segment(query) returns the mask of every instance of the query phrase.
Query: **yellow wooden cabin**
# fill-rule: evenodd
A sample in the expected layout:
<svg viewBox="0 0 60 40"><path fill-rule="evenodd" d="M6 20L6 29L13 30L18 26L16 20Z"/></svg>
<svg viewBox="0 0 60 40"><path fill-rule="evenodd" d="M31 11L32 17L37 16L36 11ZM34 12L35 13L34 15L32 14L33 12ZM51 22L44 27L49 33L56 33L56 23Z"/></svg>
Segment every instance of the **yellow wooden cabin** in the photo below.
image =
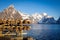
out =
<svg viewBox="0 0 60 40"><path fill-rule="evenodd" d="M23 24L31 24L31 20L27 19L25 19L24 21L23 19Z"/></svg>

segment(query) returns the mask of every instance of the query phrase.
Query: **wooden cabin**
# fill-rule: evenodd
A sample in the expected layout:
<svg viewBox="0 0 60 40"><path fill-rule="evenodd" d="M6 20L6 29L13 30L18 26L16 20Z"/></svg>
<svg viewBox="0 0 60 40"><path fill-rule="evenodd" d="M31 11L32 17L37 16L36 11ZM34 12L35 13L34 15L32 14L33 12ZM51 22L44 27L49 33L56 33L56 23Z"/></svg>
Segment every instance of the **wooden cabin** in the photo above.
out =
<svg viewBox="0 0 60 40"><path fill-rule="evenodd" d="M31 20L27 19L25 19L24 21L23 19L23 24L31 24Z"/></svg>
<svg viewBox="0 0 60 40"><path fill-rule="evenodd" d="M11 20L10 23L11 25L15 25L15 23L16 25L15 20Z"/></svg>
<svg viewBox="0 0 60 40"><path fill-rule="evenodd" d="M18 21L21 23L19 24L23 24L23 20Z"/></svg>
<svg viewBox="0 0 60 40"><path fill-rule="evenodd" d="M6 24L8 21L9 20L3 20L3 24Z"/></svg>
<svg viewBox="0 0 60 40"><path fill-rule="evenodd" d="M0 26L3 22L2 19L0 19Z"/></svg>

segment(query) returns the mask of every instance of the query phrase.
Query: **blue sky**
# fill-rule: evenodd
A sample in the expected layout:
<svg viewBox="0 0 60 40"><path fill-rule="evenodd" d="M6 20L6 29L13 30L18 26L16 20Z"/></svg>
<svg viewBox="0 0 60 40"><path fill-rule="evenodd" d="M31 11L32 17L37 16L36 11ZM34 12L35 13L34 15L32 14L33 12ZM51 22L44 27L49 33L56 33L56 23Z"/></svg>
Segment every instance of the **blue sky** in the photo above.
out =
<svg viewBox="0 0 60 40"><path fill-rule="evenodd" d="M1 11L6 8L10 5L13 4L15 6L16 10L18 10L25 13L29 14L38 13L44 13L44 12L51 16L55 17L56 20L60 15L60 0L0 0L0 11Z"/></svg>

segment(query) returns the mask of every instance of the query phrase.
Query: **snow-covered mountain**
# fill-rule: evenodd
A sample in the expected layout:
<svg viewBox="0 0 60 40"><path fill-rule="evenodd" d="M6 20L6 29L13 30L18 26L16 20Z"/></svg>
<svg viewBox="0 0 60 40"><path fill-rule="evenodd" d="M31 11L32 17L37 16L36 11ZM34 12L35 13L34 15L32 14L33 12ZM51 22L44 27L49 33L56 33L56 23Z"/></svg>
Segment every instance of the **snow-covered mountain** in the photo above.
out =
<svg viewBox="0 0 60 40"><path fill-rule="evenodd" d="M41 13L43 14L37 13L30 15L19 12L21 15L23 19L29 19L33 22L31 23L43 23L54 24L56 23L56 19L55 21L54 17L50 16L46 13ZM59 21L60 24L60 17L57 22Z"/></svg>
<svg viewBox="0 0 60 40"><path fill-rule="evenodd" d="M50 16L49 17L47 13L44 13L40 14L36 13L32 15L33 22L36 23L56 23L56 19L55 21L54 17Z"/></svg>
<svg viewBox="0 0 60 40"><path fill-rule="evenodd" d="M37 23L46 23L51 24L52 23L56 23L56 20L52 17L50 17L46 16L48 17L44 17Z"/></svg>
<svg viewBox="0 0 60 40"><path fill-rule="evenodd" d="M32 15L32 20L33 18L34 23L36 23L42 20L43 18L48 16L47 13L41 13L43 14L36 13Z"/></svg>
<svg viewBox="0 0 60 40"><path fill-rule="evenodd" d="M41 20L42 17L43 16L37 13L34 14L30 17L32 17L32 21L35 23L36 23L40 20Z"/></svg>
<svg viewBox="0 0 60 40"><path fill-rule="evenodd" d="M0 19L10 19L8 18L13 19L24 19L22 20L28 19L32 21L32 23L56 23L55 19L53 18L55 17L50 16L49 17L47 13L41 13L43 14L37 13L35 13L31 15L26 14L20 11L18 11L13 7L15 6L11 5L9 7L5 9L1 12L0 13ZM60 22L60 20L59 18L57 22Z"/></svg>
<svg viewBox="0 0 60 40"><path fill-rule="evenodd" d="M22 17L23 20L28 19L31 19L29 18L30 16L30 15L23 13L19 11L18 11Z"/></svg>
<svg viewBox="0 0 60 40"><path fill-rule="evenodd" d="M60 24L60 16L56 22L59 24Z"/></svg>
<svg viewBox="0 0 60 40"><path fill-rule="evenodd" d="M9 7L5 9L1 12L0 13L0 18L3 19L21 19L22 18L18 11L15 9L13 5L10 5Z"/></svg>
<svg viewBox="0 0 60 40"><path fill-rule="evenodd" d="M1 12L0 13L0 19L21 19L25 20L26 19L32 19L30 17L32 16L27 14L26 14L20 11L18 11L13 7L15 6L11 5L9 7L5 9Z"/></svg>

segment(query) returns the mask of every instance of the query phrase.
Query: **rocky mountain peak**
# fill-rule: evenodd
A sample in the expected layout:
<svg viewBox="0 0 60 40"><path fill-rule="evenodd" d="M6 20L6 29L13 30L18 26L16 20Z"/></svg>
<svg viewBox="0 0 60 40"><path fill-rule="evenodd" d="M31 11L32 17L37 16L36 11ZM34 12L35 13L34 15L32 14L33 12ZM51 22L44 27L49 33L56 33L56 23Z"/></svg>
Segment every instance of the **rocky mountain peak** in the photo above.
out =
<svg viewBox="0 0 60 40"><path fill-rule="evenodd" d="M11 5L7 8L14 8L14 5Z"/></svg>
<svg viewBox="0 0 60 40"><path fill-rule="evenodd" d="M44 16L48 16L48 14L47 13L43 13L40 15Z"/></svg>
<svg viewBox="0 0 60 40"><path fill-rule="evenodd" d="M0 18L5 19L3 18L8 19L18 19L22 18L19 12L15 9L13 5L10 5L9 7L5 9L0 13L1 17Z"/></svg>

